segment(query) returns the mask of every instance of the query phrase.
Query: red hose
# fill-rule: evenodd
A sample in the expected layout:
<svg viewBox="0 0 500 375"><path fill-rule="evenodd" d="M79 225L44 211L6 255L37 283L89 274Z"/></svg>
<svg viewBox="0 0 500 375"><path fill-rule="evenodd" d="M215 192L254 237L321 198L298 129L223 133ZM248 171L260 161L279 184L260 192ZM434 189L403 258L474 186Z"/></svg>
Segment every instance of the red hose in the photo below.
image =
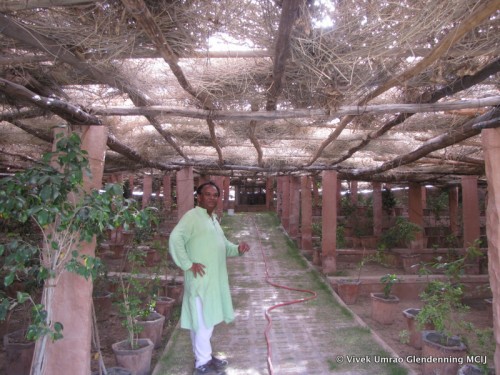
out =
<svg viewBox="0 0 500 375"><path fill-rule="evenodd" d="M268 267L267 259L260 241L260 233L254 219L253 221L258 240L258 245L261 251L265 266L266 282L274 287L288 290L302 292L307 293L312 295L305 298L288 301L277 304L270 307L266 309L265 314L266 319L268 323L265 330L265 335L267 347L267 361L269 374L272 375L274 374L273 370L272 359L272 350L271 343L269 337L269 333L271 329L272 325L272 320L270 312L276 308L280 307L304 302L313 299L317 297L317 293L313 291L304 289L300 289L282 285L271 282Z"/></svg>

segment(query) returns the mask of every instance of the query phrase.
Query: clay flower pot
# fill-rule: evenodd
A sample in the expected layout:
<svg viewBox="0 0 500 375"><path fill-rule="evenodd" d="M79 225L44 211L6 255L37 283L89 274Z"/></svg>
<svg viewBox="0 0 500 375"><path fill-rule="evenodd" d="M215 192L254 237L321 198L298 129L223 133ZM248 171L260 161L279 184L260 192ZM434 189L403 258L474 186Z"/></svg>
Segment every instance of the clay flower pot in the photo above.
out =
<svg viewBox="0 0 500 375"><path fill-rule="evenodd" d="M112 349L114 353L116 362L118 366L130 370L133 374L140 375L149 375L150 372L152 356L154 345L152 341L148 339L137 339L138 348L131 348L129 341L125 340L112 344Z"/></svg>
<svg viewBox="0 0 500 375"><path fill-rule="evenodd" d="M441 333L432 330L430 331L422 331L422 358L445 358L445 361L435 361L425 362L423 365L423 375L430 375L434 374L447 375L456 375L461 365L460 362L464 363L467 352L467 348L463 342L457 337L451 337L447 338Z"/></svg>
<svg viewBox="0 0 500 375"><path fill-rule="evenodd" d="M169 319L171 315L176 301L173 298L165 296L158 296L156 300L155 310L160 314L166 317L165 318L165 319Z"/></svg>
<svg viewBox="0 0 500 375"><path fill-rule="evenodd" d="M383 293L370 293L371 301L371 316L373 320L379 323L388 325L393 324L395 318L399 311L398 306L399 302L399 298L397 296L391 295L387 298L385 298Z"/></svg>
<svg viewBox="0 0 500 375"><path fill-rule="evenodd" d="M28 341L25 337L26 331L22 329L4 335L3 340L4 347L6 354L6 368L9 369L9 374L18 375L29 375L30 373L32 359L35 345L35 341Z"/></svg>
<svg viewBox="0 0 500 375"><path fill-rule="evenodd" d="M358 280L346 279L340 279L337 284L337 290L340 297L347 305L351 305L356 303L359 293L359 287L362 281Z"/></svg>
<svg viewBox="0 0 500 375"><path fill-rule="evenodd" d="M143 318L139 318L139 317L135 319L137 325L142 327L142 331L139 333L139 337L143 339L148 339L152 341L154 345L154 349L160 347L165 319L165 316L156 312L151 312L148 316Z"/></svg>

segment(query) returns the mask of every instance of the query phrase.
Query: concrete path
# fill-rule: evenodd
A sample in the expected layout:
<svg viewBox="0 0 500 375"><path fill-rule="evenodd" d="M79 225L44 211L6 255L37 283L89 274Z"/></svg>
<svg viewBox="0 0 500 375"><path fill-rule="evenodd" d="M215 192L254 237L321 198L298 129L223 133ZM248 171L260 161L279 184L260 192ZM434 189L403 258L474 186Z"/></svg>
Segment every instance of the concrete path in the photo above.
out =
<svg viewBox="0 0 500 375"><path fill-rule="evenodd" d="M380 374L408 374L407 369L397 364L386 364L396 361L360 322L353 316L351 312L333 296L330 288L319 273L310 267L292 242L284 235L275 216L269 213L246 213L225 217L222 223L228 238L234 242L245 239L253 249L243 257L228 259L228 265L236 318L232 324L220 324L215 328L212 341L214 350L222 357L227 358L230 364L225 375L263 375ZM193 372L193 358L188 331L177 329L169 342L161 359L154 370L152 375L187 375ZM272 325L270 332L270 356L264 333L268 324L264 313L270 306L311 296L307 293L277 288L265 281L268 274L268 281L298 289L307 289L317 293L317 298L310 301L279 307L271 311Z"/></svg>

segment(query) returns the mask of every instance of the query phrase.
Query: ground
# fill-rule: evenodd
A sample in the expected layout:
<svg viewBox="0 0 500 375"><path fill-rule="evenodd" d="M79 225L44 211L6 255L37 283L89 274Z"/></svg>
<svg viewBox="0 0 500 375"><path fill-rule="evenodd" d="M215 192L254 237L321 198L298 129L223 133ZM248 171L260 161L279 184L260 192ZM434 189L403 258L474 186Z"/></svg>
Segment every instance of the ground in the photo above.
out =
<svg viewBox="0 0 500 375"><path fill-rule="evenodd" d="M402 358L411 355L420 356L421 352L402 342L400 336L402 331L407 329L404 319L398 319L393 325L382 325L372 320L370 316L371 309L369 297L360 297L355 305L350 305L349 308L353 311ZM115 342L126 338L126 332L121 323L121 319L114 309L108 319L98 322L98 329L104 362L107 367L117 366L110 346ZM470 301L471 308L466 318L478 327L492 327L491 311L487 311L487 306L481 301ZM161 347L153 352L152 369L163 352L168 341L177 323L180 310L178 305L172 317L166 323L163 331ZM22 313L10 320L8 328L5 323L0 325L0 333L11 332L17 328L22 322ZM363 269L363 276L379 275L392 271L389 269L371 265ZM0 352L0 374L7 374L6 367L6 355L3 346ZM406 300L400 302L400 310L411 307L419 307L420 301ZM92 370L97 370L98 365L95 349L93 353ZM415 370L419 373L419 366L415 365Z"/></svg>

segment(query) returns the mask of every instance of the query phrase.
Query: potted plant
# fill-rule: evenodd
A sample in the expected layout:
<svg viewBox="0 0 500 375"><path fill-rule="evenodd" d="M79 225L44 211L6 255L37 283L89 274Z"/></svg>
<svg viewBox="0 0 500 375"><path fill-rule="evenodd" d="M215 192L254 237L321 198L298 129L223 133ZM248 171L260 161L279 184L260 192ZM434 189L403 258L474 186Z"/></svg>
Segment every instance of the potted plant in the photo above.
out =
<svg viewBox="0 0 500 375"><path fill-rule="evenodd" d="M134 273L125 275L122 272L119 277L120 285L120 293L122 298L118 303L120 315L124 318L121 324L127 329L127 338L112 344L112 349L118 366L128 369L134 374L143 375L149 375L154 344L150 338L140 338L139 335L143 328L138 323L137 317L143 314L141 293L142 289L141 282Z"/></svg>
<svg viewBox="0 0 500 375"><path fill-rule="evenodd" d="M466 324L460 319L459 315L467 310L468 307L462 304L461 299L463 294L462 285L458 284L453 284L449 281L433 280L427 286L420 296L424 304L416 318L419 329L424 328L426 324L432 324L434 330L426 330L422 331L422 355L436 358L443 356L461 358L465 357L467 350L466 346L460 337L456 336L455 332L461 328L465 328ZM431 374L435 373L446 374L456 374L460 364L456 361L447 361L439 362L437 361L432 363L424 363L423 374Z"/></svg>
<svg viewBox="0 0 500 375"><path fill-rule="evenodd" d="M364 256L364 252L361 260L357 266L357 276L355 279L351 278L342 278L337 281L337 292L340 297L346 304L350 305L355 304L359 295L359 288L361 283L360 278L362 269L364 266L371 258Z"/></svg>
<svg viewBox="0 0 500 375"><path fill-rule="evenodd" d="M386 274L381 277L380 281L383 285L383 293L370 293L371 301L371 316L373 320L382 324L392 324L394 321L398 310L397 309L399 302L399 298L392 294L392 289L395 284L401 280L394 274Z"/></svg>
<svg viewBox="0 0 500 375"><path fill-rule="evenodd" d="M44 360L45 349L49 339L53 341L63 338L63 326L52 317L57 308L53 302L58 282L64 272L73 272L87 279L95 277L96 273L97 258L79 254L82 243L92 243L96 235L100 234L105 230L122 226L126 227L130 223L141 224L146 222L147 210L137 211L133 203L122 198L122 186L110 184L100 191L96 189L88 191L83 189L84 176L90 175L87 153L80 148L81 142L80 137L75 132L66 136L57 134L55 151L44 154L43 159L32 167L0 180L0 217L4 220L27 225L31 224L42 235L42 240L32 244L15 238L0 244L0 254L9 248L14 256L6 258L8 272L4 282L8 287L14 280L18 271L30 268L29 260L40 259L38 279L43 281L43 289L40 303L34 304L32 322L28 330L28 337L37 341L31 370L33 374L40 374Z"/></svg>

